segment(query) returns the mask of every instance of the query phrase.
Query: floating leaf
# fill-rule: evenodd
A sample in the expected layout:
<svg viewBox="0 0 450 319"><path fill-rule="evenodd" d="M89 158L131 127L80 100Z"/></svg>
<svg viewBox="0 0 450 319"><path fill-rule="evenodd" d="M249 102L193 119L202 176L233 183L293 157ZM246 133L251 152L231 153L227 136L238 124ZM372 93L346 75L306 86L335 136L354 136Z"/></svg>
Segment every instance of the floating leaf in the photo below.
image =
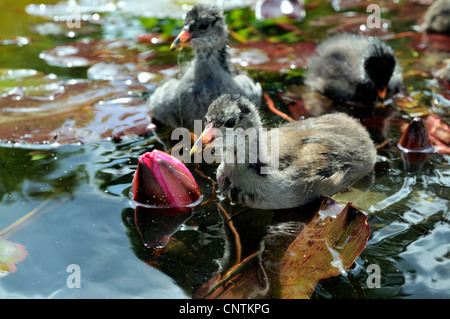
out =
<svg viewBox="0 0 450 319"><path fill-rule="evenodd" d="M276 72L298 68L305 67L309 56L314 53L316 44L309 42L297 42L292 44L280 43L275 43L268 41L257 41L238 44L233 47L230 52L232 63L236 64L246 69L260 71Z"/></svg>
<svg viewBox="0 0 450 319"><path fill-rule="evenodd" d="M23 261L26 257L28 253L23 245L17 243L13 243L1 237L0 238L0 279L10 273L14 273L18 270L16 264Z"/></svg>
<svg viewBox="0 0 450 319"><path fill-rule="evenodd" d="M450 52L450 37L442 34L432 34L417 33L413 34L407 34L412 39L413 43L412 44L414 49L421 51L425 50L432 51L434 50L439 51L445 51Z"/></svg>
<svg viewBox="0 0 450 319"><path fill-rule="evenodd" d="M436 148L439 153L450 155L450 126L442 121L443 120L434 114L430 114L427 118L425 123L429 131L430 137Z"/></svg>
<svg viewBox="0 0 450 319"><path fill-rule="evenodd" d="M87 67L99 62L121 62L119 63L135 62L147 59L145 54L138 51L134 42L130 40L124 40L120 39L111 41L101 40L94 40L86 42L76 42L59 45L48 50L42 51L39 55L41 59L45 60L49 65L61 67Z"/></svg>
<svg viewBox="0 0 450 319"><path fill-rule="evenodd" d="M346 12L344 13L340 13L327 16L321 17L311 22L311 26L318 27L330 27L327 31L327 33L332 34L344 32L375 36L381 37L389 34L388 27L391 22L385 19L380 19L378 27L373 27L370 25L368 25L368 15L352 12Z"/></svg>
<svg viewBox="0 0 450 319"><path fill-rule="evenodd" d="M83 15L83 18L80 17L84 22L89 21L97 21L98 13L103 13L112 12L117 8L114 4L108 1L96 1L92 5L90 1L83 1L79 4L73 1L62 1L54 4L30 4L25 7L25 11L30 15L32 15L50 19L56 21L69 21L74 18L76 14Z"/></svg>
<svg viewBox="0 0 450 319"><path fill-rule="evenodd" d="M59 79L53 74L46 75L39 71L28 69L18 69L14 70L6 69L0 69L0 97L10 96L13 95L17 99L26 96L30 98L41 99L52 99L56 95L64 93L64 87Z"/></svg>
<svg viewBox="0 0 450 319"><path fill-rule="evenodd" d="M321 201L307 205L294 213L304 216L312 216L301 221L287 218L283 222L273 223L269 228L261 246L264 250L255 252L238 263L223 275L218 274L207 284L198 290L197 297L206 298L310 298L316 285L319 280L339 275L346 272L364 249L371 232L367 220L367 216L351 204L343 205L328 197L323 197ZM285 211L276 213L283 214L289 214Z"/></svg>
<svg viewBox="0 0 450 319"><path fill-rule="evenodd" d="M69 28L65 19L64 21L54 22L50 22L50 21L42 23L31 25L30 29L40 35L45 36L62 36L70 38L83 35L87 35L92 34L99 31L98 25L91 24L85 23L80 23L80 27L74 28Z"/></svg>
<svg viewBox="0 0 450 319"><path fill-rule="evenodd" d="M139 127L147 131L151 129L149 119L145 115L148 111L146 100L138 96L148 91L146 87L137 84L114 81L77 81L73 80L63 85L63 93L55 95L52 94L39 99L18 95L8 95L0 99L0 140L4 142L27 143L57 143L61 144L74 143L85 143L97 141L113 136L123 136L123 132Z"/></svg>
<svg viewBox="0 0 450 319"><path fill-rule="evenodd" d="M312 294L316 285L319 280L345 273L364 249L370 234L370 228L367 222L367 216L349 203L336 215L328 213L329 207L337 204L330 199L323 201L319 212L294 241L290 246L281 260L280 279L281 298L285 299L298 298L309 298Z"/></svg>

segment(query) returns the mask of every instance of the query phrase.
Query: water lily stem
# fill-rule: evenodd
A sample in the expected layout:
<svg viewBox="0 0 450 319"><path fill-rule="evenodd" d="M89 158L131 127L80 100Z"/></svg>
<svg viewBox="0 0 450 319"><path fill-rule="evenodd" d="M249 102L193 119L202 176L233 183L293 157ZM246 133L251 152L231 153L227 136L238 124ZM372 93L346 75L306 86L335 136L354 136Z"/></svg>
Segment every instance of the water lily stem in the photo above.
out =
<svg viewBox="0 0 450 319"><path fill-rule="evenodd" d="M274 113L280 116L286 120L290 122L294 122L295 120L283 112L282 112L275 107L273 102L272 100L267 93L264 93L264 97L267 103L268 108Z"/></svg>

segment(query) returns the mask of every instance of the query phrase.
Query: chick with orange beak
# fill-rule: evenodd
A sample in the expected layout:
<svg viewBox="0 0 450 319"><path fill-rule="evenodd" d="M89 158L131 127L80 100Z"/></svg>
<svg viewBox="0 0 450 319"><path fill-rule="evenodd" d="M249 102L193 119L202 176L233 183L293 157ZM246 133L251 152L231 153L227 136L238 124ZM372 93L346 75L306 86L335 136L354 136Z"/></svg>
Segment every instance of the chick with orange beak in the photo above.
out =
<svg viewBox="0 0 450 319"><path fill-rule="evenodd" d="M240 94L248 98L258 106L262 100L262 89L260 84L253 81L247 74L237 71L230 62L228 50L228 30L222 10L212 6L195 5L186 15L183 28L170 47L172 51L189 45L194 50L195 56L188 67L183 72L181 77L171 79L156 89L149 99L149 107L151 115L156 121L171 127L184 127L192 131L194 130L194 120L203 120L210 103L224 93L233 94Z"/></svg>
<svg viewBox="0 0 450 319"><path fill-rule="evenodd" d="M343 113L334 113L285 124L264 135L260 133L263 128L258 110L254 104L243 96L226 94L213 101L205 117L207 126L191 150L191 154L201 151L206 146L217 147L222 157L216 175L221 193L235 203L258 209L278 209L298 207L319 198L321 195L330 196L349 186L363 177L372 173L376 159L377 153L369 134L359 121ZM241 140L242 144L237 143L234 137L252 130L257 134L247 134L248 138ZM241 159L238 153L245 149L245 156ZM257 153L249 154L256 149L252 145L257 147ZM230 133L234 138L228 138Z"/></svg>
<svg viewBox="0 0 450 319"><path fill-rule="evenodd" d="M181 48L188 45L192 37L187 26L185 26L172 43L170 47L171 52L177 48Z"/></svg>
<svg viewBox="0 0 450 319"><path fill-rule="evenodd" d="M318 92L339 103L341 102L366 106L382 103L387 99L403 90L403 77L393 49L386 43L374 37L346 34L341 34L331 37L320 44L316 49L316 54L310 57L307 67L308 73L305 82L312 90Z"/></svg>

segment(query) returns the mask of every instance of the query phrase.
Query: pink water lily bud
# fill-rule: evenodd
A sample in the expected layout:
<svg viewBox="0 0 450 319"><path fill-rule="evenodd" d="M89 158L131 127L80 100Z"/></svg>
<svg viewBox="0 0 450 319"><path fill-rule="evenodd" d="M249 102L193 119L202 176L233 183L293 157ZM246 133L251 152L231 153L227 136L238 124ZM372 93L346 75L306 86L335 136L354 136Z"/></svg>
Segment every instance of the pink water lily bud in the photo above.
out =
<svg viewBox="0 0 450 319"><path fill-rule="evenodd" d="M419 171L430 155L436 152L434 145L431 142L427 131L421 118L415 117L409 124L407 128L403 133L397 145L401 152L405 170L409 172L414 172Z"/></svg>
<svg viewBox="0 0 450 319"><path fill-rule="evenodd" d="M192 174L184 164L176 158L164 152L157 150L153 150L142 155L139 160L138 166L133 179L132 186L133 199L140 205L148 207L191 207L195 206L201 202L203 198L202 193Z"/></svg>

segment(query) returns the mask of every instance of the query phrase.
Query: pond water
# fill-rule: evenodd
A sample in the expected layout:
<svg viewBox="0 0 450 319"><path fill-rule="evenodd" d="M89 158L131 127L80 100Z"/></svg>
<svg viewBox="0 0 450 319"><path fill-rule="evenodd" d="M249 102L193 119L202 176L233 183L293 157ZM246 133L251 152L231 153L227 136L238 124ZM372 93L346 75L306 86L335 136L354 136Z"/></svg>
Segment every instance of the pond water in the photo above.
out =
<svg viewBox="0 0 450 319"><path fill-rule="evenodd" d="M214 201L194 209L192 213L173 221L152 215L154 228L147 230L143 240L134 220L134 208L130 201L131 184L139 156L154 149L169 150L170 130L157 130L118 139L105 138L99 133L97 138L75 143L33 143L4 141L0 146L0 236L25 247L28 256L16 265L18 270L0 279L0 298L192 298L199 287L212 278L228 252L230 244L226 236L220 211ZM401 156L395 145L401 134L397 125L383 129L384 138L391 142L380 149L374 184L365 193L354 189L333 197L343 202L351 202L367 213L371 234L366 247L348 273L320 281L311 298L450 298L450 156L443 154L433 154L418 173L409 174L405 172ZM136 12L105 12L116 19L116 24L89 24L93 29L81 28L75 37L62 33L48 34L35 27L50 20L25 10L31 4L58 4L60 1L43 1L8 0L0 2L0 69L32 69L64 79L87 79L88 67L70 68L52 65L38 56L45 50L89 36L106 39L121 37L132 39L146 31L145 27L152 26L151 31L175 35L181 24L171 19L166 23L156 22L149 12L145 18L138 17ZM391 37L389 43L393 46L406 73L405 82L413 99L413 106L387 105L388 110L399 110L396 117L407 122L414 117L434 113L450 124L449 97L430 75L431 68L450 55L444 51L431 55L411 48L414 37ZM328 1L311 1L304 21L292 24L307 32L301 36L306 44L325 38L332 24L326 18L332 16L343 26L342 12L336 11ZM294 90L302 83L303 68L299 67L287 72L261 72L250 68L251 74L258 78L280 109L289 112L279 94ZM414 32L415 18L419 18L427 7L412 1L402 5L415 9L388 12L384 18L390 23L381 35ZM215 166L188 165L206 198L218 198L214 182L208 176L215 177ZM258 211L256 227L246 232L246 252L256 251L265 224L273 217L272 212ZM163 43L156 52L155 64L175 66L191 58L190 51L167 53L168 43ZM257 29L289 43L289 36L283 37L283 29L270 27L252 19ZM369 265L378 265L381 274L379 287L371 288L367 285ZM164 250L147 247L145 242L164 235L172 236L172 241ZM74 264L81 272L81 288L71 287L69 280ZM263 114L269 124L277 125L283 120L265 108ZM170 227L174 221L173 231L161 234L163 225ZM222 204L231 211L237 208L225 199ZM144 87L151 93L155 86L149 81ZM248 14L244 9L236 9L236 16ZM359 14L365 14L365 8L357 8ZM31 40L24 44L17 36ZM233 28L244 28L235 21ZM89 133L96 131L90 126Z"/></svg>

